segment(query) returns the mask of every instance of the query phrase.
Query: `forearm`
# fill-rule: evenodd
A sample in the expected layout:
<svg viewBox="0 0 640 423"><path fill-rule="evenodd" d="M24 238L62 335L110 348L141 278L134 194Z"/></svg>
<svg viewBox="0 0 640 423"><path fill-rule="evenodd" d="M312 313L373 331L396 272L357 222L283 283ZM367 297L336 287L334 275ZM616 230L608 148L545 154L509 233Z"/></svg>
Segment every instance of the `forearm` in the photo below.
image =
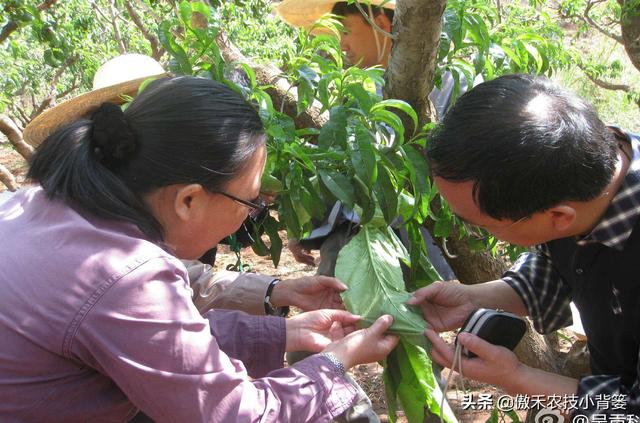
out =
<svg viewBox="0 0 640 423"><path fill-rule="evenodd" d="M469 294L477 307L484 308L501 309L522 316L529 314L522 300L515 290L504 281L500 279L484 283L473 285L468 285Z"/></svg>
<svg viewBox="0 0 640 423"><path fill-rule="evenodd" d="M519 370L508 380L504 384L500 384L506 391L510 395L542 395L546 396L557 395L575 395L578 391L578 380L531 367L521 364Z"/></svg>
<svg viewBox="0 0 640 423"><path fill-rule="evenodd" d="M211 333L216 339L220 347L226 354L243 362L249 374L253 377L262 377L271 371L282 367L287 337L285 318L269 316L251 316L241 312L225 310L208 311L205 316L210 322Z"/></svg>

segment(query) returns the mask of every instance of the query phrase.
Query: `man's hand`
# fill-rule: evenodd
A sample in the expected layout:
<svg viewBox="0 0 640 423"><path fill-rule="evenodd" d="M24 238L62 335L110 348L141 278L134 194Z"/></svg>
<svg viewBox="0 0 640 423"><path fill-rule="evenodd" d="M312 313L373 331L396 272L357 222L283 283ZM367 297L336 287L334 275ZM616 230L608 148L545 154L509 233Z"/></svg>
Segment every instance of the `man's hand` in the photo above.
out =
<svg viewBox="0 0 640 423"><path fill-rule="evenodd" d="M477 309L478 305L473 301L471 296L468 291L468 286L462 284L456 281L452 281L444 282L438 281L429 285L414 292L412 297L407 302L407 304L420 306L425 319L434 330L438 332L453 330L461 327L464 322L473 310Z"/></svg>
<svg viewBox="0 0 640 423"><path fill-rule="evenodd" d="M315 266L315 258L310 252L310 250L304 248L300 245L298 241L294 239L289 239L287 246L291 252L297 262L309 265L310 266Z"/></svg>
<svg viewBox="0 0 640 423"><path fill-rule="evenodd" d="M491 344L472 334L464 332L458 335L458 342L469 350L478 356L473 358L466 358L463 354L461 362L456 364L455 371L460 372L460 365L462 370L462 375L471 379L507 388L522 374L526 372L526 366L521 363L513 352L507 348ZM443 366L452 368L455 351L454 347L448 344L433 330L427 329L425 334L432 343L431 355L434 361Z"/></svg>
<svg viewBox="0 0 640 423"><path fill-rule="evenodd" d="M310 276L293 279L284 280L276 285L271 297L271 302L278 307L290 305L295 306L305 311L324 309L345 309L339 293L346 290L347 286L335 278L324 276Z"/></svg>
<svg viewBox="0 0 640 423"><path fill-rule="evenodd" d="M287 352L294 351L304 351L319 352L333 342L338 341L356 330L356 324L361 317L342 310L317 310L300 314L287 319L286 322L286 344L285 349Z"/></svg>

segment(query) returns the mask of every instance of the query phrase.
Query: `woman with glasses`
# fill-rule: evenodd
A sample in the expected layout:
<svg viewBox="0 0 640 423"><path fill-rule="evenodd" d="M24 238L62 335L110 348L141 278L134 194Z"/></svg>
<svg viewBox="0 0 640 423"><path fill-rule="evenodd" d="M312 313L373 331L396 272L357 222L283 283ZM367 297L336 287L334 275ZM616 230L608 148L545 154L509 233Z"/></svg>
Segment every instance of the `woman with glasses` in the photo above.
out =
<svg viewBox="0 0 640 423"><path fill-rule="evenodd" d="M252 316L236 311L213 310L202 317L192 301L187 272L180 259L196 259L238 228L250 213L263 207L258 197L266 153L263 129L257 113L239 95L221 84L203 78L181 77L153 80L124 111L118 106L105 102L88 117L65 112L66 124L46 138L32 158L28 177L38 185L18 193L0 206L0 340L0 420L64 422L128 421L141 411L157 422L229 422L234 421L299 422L331 420L350 406L355 392L344 376L345 369L354 365L383 359L397 343L397 337L384 334L392 319L384 315L368 329L354 330L359 317L342 310L317 310L292 317ZM319 353L283 369L284 351L310 350Z"/></svg>

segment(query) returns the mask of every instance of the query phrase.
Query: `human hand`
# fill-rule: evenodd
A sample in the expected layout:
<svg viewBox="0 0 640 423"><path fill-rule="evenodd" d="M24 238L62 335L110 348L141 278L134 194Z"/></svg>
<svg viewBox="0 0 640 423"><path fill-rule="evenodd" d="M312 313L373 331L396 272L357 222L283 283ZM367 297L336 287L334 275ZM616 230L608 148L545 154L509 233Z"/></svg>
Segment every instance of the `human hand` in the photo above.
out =
<svg viewBox="0 0 640 423"><path fill-rule="evenodd" d="M426 287L416 290L407 302L410 305L420 305L425 319L431 328L438 332L453 330L461 327L464 322L471 312L479 307L473 301L468 291L468 287L456 281L450 281L446 282L436 281Z"/></svg>
<svg viewBox="0 0 640 423"><path fill-rule="evenodd" d="M310 276L293 279L283 280L275 286L271 298L271 302L277 307L292 305L306 311L322 309L345 309L344 305L340 296L340 292L346 291L347 286L335 278L324 276Z"/></svg>
<svg viewBox="0 0 640 423"><path fill-rule="evenodd" d="M357 329L356 324L361 318L361 317L342 310L317 310L293 316L286 320L286 344L285 349L287 352L294 351L303 351L320 352L326 347L334 341L340 340Z"/></svg>
<svg viewBox="0 0 640 423"><path fill-rule="evenodd" d="M370 327L352 332L339 341L333 342L325 348L323 352L330 353L343 363L345 369L349 369L355 365L379 361L385 358L395 347L399 340L399 336L384 333L391 327L393 320L392 316L385 315L378 318Z"/></svg>
<svg viewBox="0 0 640 423"><path fill-rule="evenodd" d="M309 249L306 249L301 246L298 241L294 239L290 239L287 244L288 249L289 249L297 262L305 264L312 266L315 266L315 257L311 254Z"/></svg>
<svg viewBox="0 0 640 423"><path fill-rule="evenodd" d="M518 359L514 352L505 347L494 345L470 333L465 332L458 334L458 343L478 356L470 359L462 355L461 363L457 363L455 370L464 376L475 380L507 388L507 384L513 384L526 367ZM447 344L433 329L426 329L425 334L432 344L431 356L434 361L445 367L452 368L455 352L454 346Z"/></svg>

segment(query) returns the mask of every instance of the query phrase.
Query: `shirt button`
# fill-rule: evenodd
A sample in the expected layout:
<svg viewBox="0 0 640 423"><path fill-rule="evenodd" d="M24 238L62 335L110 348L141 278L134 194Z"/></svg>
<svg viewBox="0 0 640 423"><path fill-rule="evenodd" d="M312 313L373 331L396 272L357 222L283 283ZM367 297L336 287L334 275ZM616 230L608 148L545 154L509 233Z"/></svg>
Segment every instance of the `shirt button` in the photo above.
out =
<svg viewBox="0 0 640 423"><path fill-rule="evenodd" d="M583 273L583 269L581 268L577 268L576 267L575 272L578 275L582 275Z"/></svg>

